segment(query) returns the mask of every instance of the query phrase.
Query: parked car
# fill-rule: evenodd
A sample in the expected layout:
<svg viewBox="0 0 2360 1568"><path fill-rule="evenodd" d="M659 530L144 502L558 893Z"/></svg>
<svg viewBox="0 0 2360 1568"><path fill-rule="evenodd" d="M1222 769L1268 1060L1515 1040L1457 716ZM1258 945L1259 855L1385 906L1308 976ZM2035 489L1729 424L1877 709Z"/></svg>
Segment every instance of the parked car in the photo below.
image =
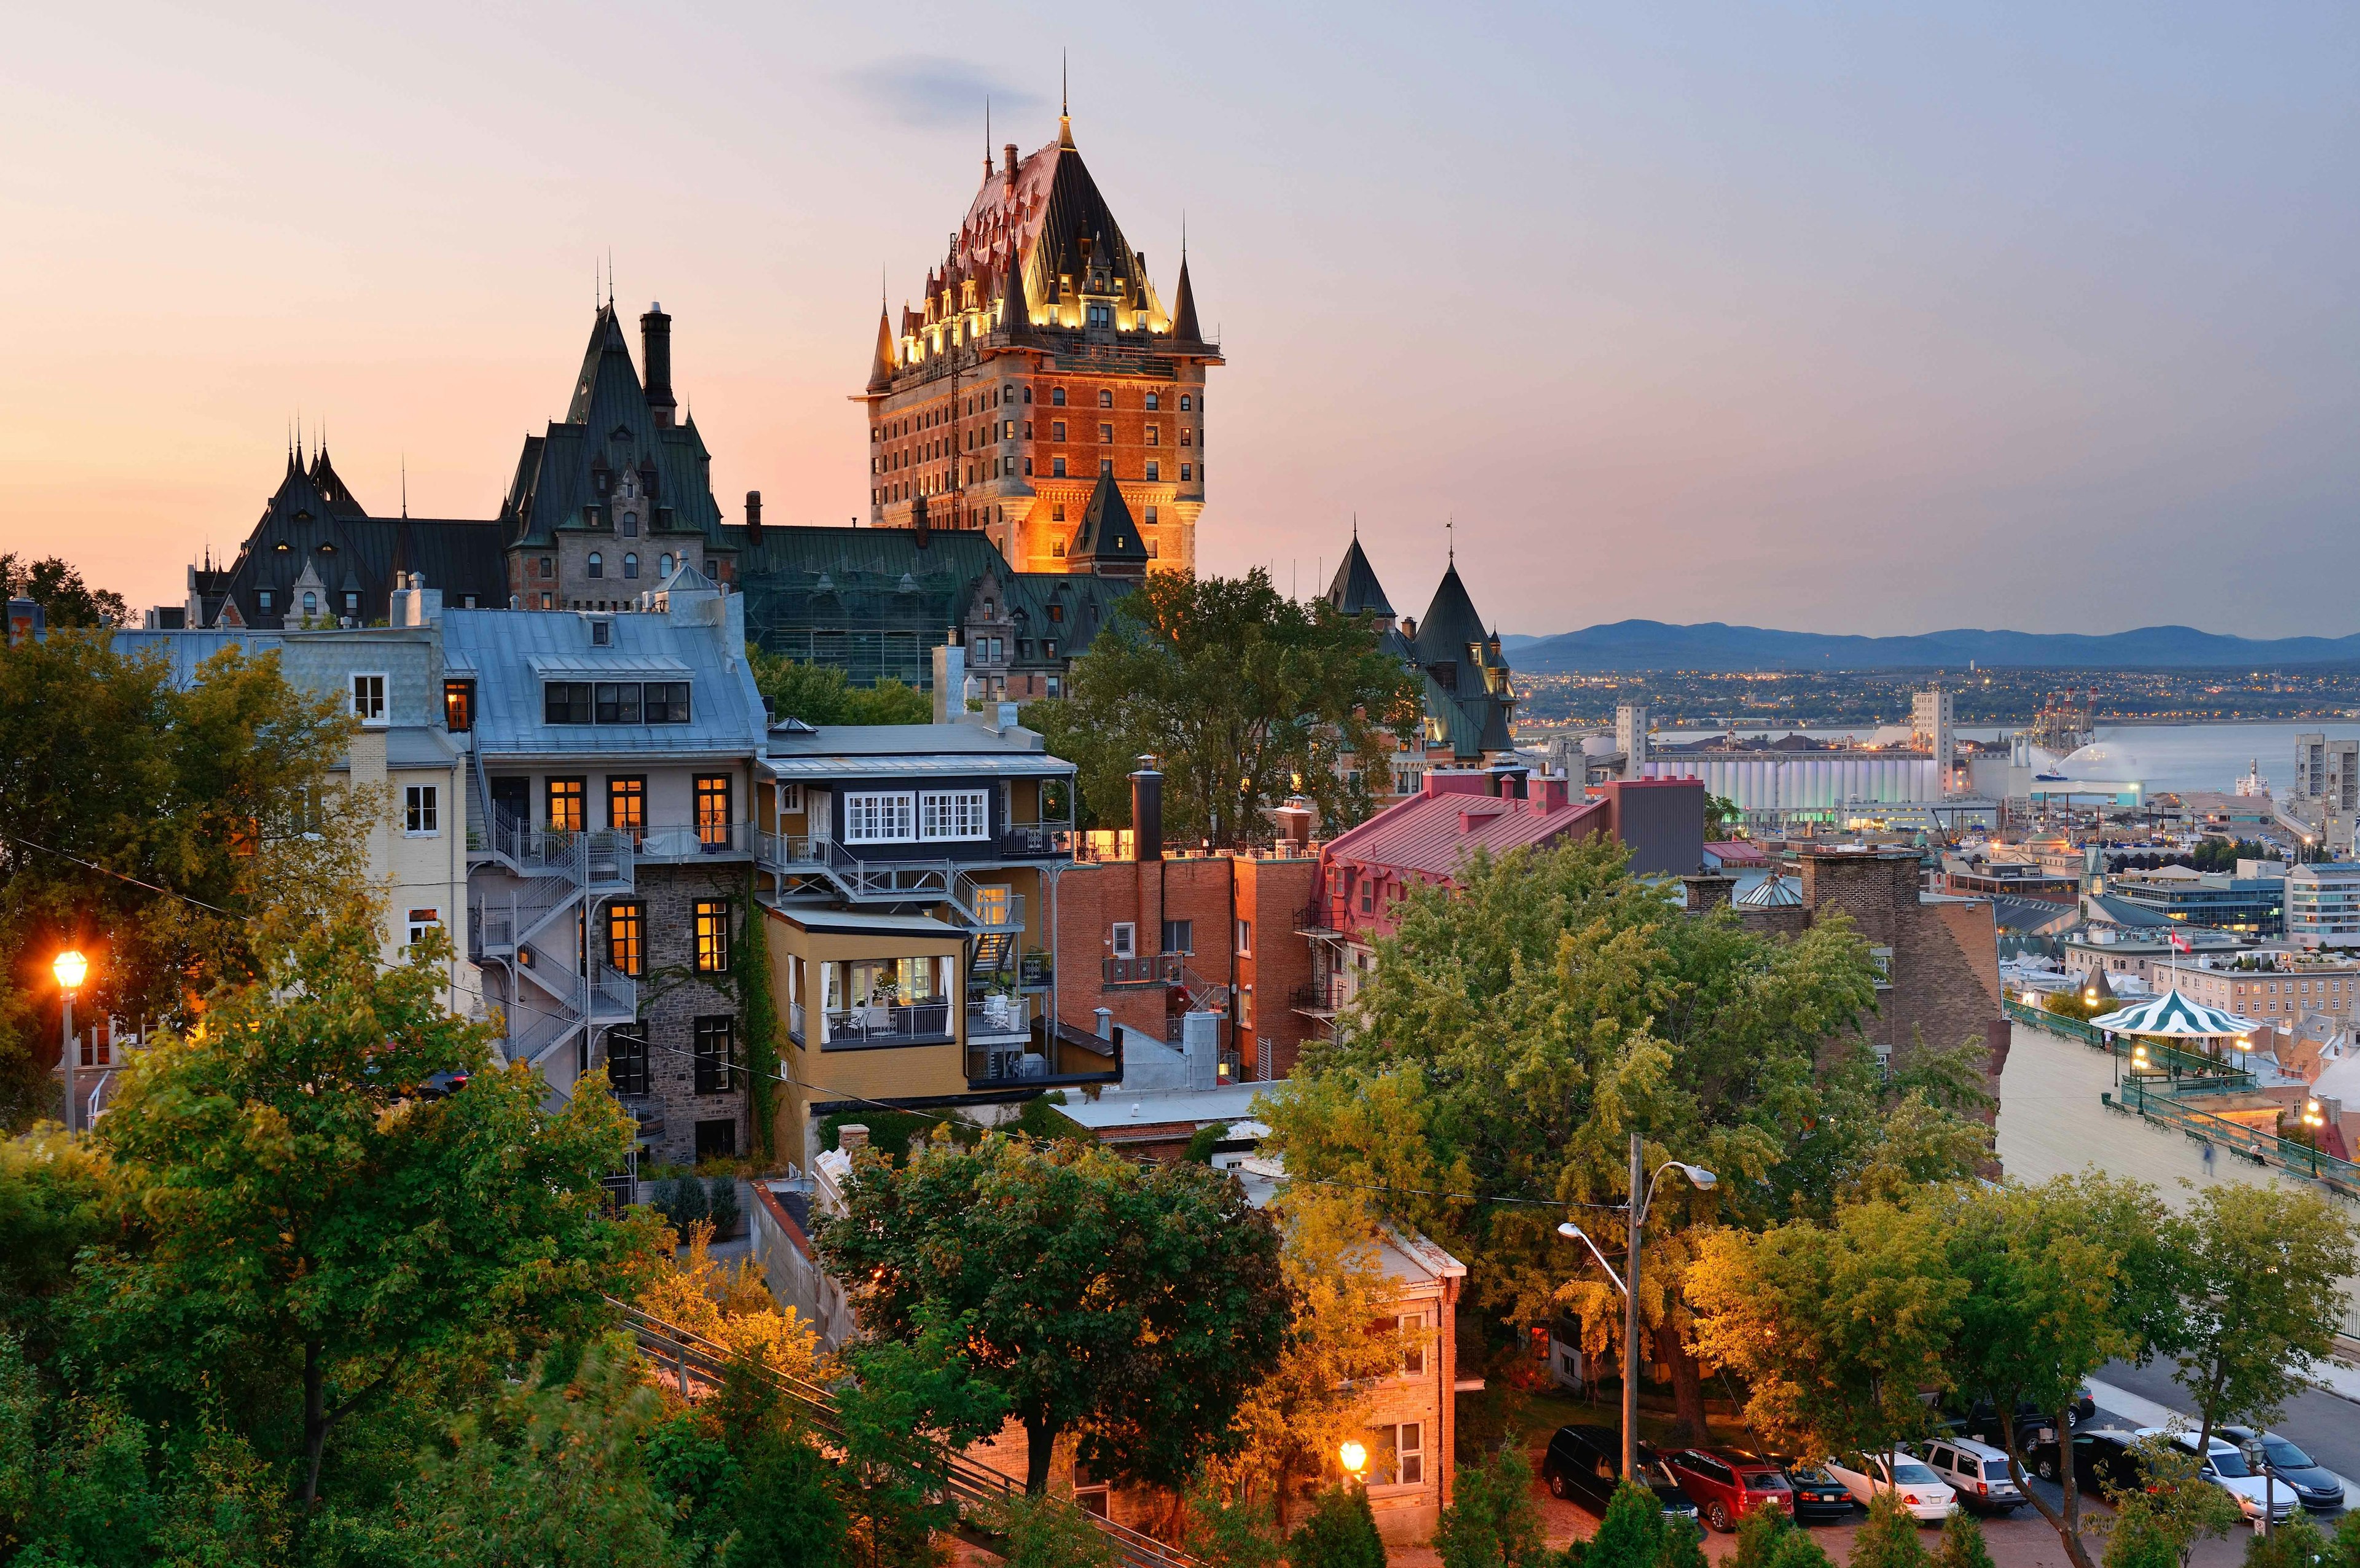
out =
<svg viewBox="0 0 2360 1568"><path fill-rule="evenodd" d="M2291 1518L2300 1501L2291 1486L2268 1486L2264 1478L2252 1471L2238 1446L2220 1434L2212 1437L2201 1474L2235 1498L2247 1519L2260 1519L2267 1499L2273 1524ZM2166 1437L2190 1454L2197 1454L2197 1438L2194 1432L2171 1432L2162 1428L2146 1428L2135 1434L2139 1437Z"/></svg>
<svg viewBox="0 0 2360 1568"><path fill-rule="evenodd" d="M1716 1530L1732 1532L1744 1516L1766 1502L1793 1517L1796 1495L1777 1466L1756 1455L1731 1451L1681 1449L1665 1453L1662 1458L1683 1490L1695 1501L1706 1521Z"/></svg>
<svg viewBox="0 0 2360 1568"><path fill-rule="evenodd" d="M1940 1522L1959 1508L1955 1492L1925 1464L1905 1451L1887 1454L1865 1456L1868 1471L1854 1469L1837 1460L1827 1461L1824 1467L1861 1503L1867 1506L1879 1492L1896 1493L1904 1508L1920 1522Z"/></svg>
<svg viewBox="0 0 2360 1568"><path fill-rule="evenodd" d="M2259 1438L2271 1473L2281 1488L2290 1487L2304 1508L2333 1511L2344 1508L2345 1499L2342 1482L2290 1441L2277 1434L2233 1425L2219 1430L2219 1436L2242 1449L2247 1441Z"/></svg>
<svg viewBox="0 0 2360 1568"><path fill-rule="evenodd" d="M1622 1441L1619 1431L1590 1425L1568 1425L1557 1430L1544 1453L1541 1475L1552 1497L1577 1501L1602 1515L1620 1480ZM1641 1478L1651 1487L1666 1514L1694 1519L1698 1508L1644 1443L1639 1454Z"/></svg>
<svg viewBox="0 0 2360 1568"><path fill-rule="evenodd" d="M1988 1401L1976 1401L1965 1415L1949 1423L1960 1434L2005 1452L2007 1433L1994 1406ZM2014 1421L2019 1450L2027 1453L2038 1443L2053 1441L2056 1411L2045 1411L2027 1401L2018 1404ZM2089 1389L2078 1389L2070 1410L2072 1421L2078 1423L2094 1417L2097 1408Z"/></svg>
<svg viewBox="0 0 2360 1568"><path fill-rule="evenodd" d="M1972 1511L2005 1516L2027 1502L2006 1453L1991 1445L1963 1437L1947 1437L1920 1445L1919 1455L1940 1480L1953 1488L1961 1505Z"/></svg>
<svg viewBox="0 0 2360 1568"><path fill-rule="evenodd" d="M2074 1432L2070 1437L2070 1473L2080 1491L2101 1496L2108 1486L2125 1489L2140 1484L2136 1454L2131 1448L2136 1435L2116 1428ZM2037 1477L2058 1482L2066 1470L2055 1438L2035 1445L2027 1455Z"/></svg>
<svg viewBox="0 0 2360 1568"><path fill-rule="evenodd" d="M1780 1465L1794 1495L1797 1519L1847 1518L1855 1508L1850 1492L1820 1465L1789 1461Z"/></svg>

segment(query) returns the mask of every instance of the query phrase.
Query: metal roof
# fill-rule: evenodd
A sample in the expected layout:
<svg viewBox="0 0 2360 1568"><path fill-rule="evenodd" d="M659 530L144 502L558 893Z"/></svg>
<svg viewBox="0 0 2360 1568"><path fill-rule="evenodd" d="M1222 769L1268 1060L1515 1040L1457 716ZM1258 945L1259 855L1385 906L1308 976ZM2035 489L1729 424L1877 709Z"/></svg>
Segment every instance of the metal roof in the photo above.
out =
<svg viewBox="0 0 2360 1568"><path fill-rule="evenodd" d="M476 681L475 746L482 753L528 756L741 757L760 755L767 736L764 709L743 655L742 619L736 595L674 593L668 610L595 615L573 612L445 611L442 625L446 668L473 673ZM550 724L543 722L542 665L560 660L568 677L632 679L654 669L692 684L689 724ZM611 626L609 647L592 646L590 626L595 619Z"/></svg>
<svg viewBox="0 0 2360 1568"><path fill-rule="evenodd" d="M772 913L808 931L843 934L896 934L934 938L960 939L965 934L960 929L932 916L901 915L775 902L764 899L765 906Z"/></svg>
<svg viewBox="0 0 2360 1568"><path fill-rule="evenodd" d="M1520 848L1557 843L1570 834L1607 832L1608 808L1604 800L1575 800L1550 811L1541 799L1515 800L1470 793L1440 793L1413 797L1382 811L1330 842L1329 858L1342 863L1373 865L1440 877L1456 877L1465 857L1479 846L1496 857Z"/></svg>

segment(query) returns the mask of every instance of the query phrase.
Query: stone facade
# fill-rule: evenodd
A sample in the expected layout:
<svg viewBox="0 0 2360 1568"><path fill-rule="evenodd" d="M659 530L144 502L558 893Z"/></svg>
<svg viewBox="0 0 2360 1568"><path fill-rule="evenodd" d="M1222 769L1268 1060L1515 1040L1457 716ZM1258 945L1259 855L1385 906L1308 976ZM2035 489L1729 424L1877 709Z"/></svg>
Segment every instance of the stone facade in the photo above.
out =
<svg viewBox="0 0 2360 1568"><path fill-rule="evenodd" d="M704 900L728 904L733 953L744 934L745 867L742 864L642 867L632 897L645 907L646 959L639 991L639 1025L647 1040L648 1094L627 1096L625 1105L661 1118L662 1131L645 1145L649 1159L664 1163L688 1163L703 1154L719 1153L725 1126L728 1153L741 1157L751 1150L742 1017L731 975L697 972L695 905ZM728 1018L736 1065L727 1087L699 1093L696 1083L695 1040L699 1018Z"/></svg>

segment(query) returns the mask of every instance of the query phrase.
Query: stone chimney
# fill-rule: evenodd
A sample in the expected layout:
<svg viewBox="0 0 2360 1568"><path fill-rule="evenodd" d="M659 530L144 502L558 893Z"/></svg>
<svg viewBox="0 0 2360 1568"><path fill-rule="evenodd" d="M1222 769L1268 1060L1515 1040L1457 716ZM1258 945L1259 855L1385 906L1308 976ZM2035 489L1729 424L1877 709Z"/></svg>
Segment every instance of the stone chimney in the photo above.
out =
<svg viewBox="0 0 2360 1568"><path fill-rule="evenodd" d="M1011 143L1003 146L1003 179L1005 185L1013 186L1018 179L1018 144Z"/></svg>
<svg viewBox="0 0 2360 1568"><path fill-rule="evenodd" d="M865 1124L841 1124L837 1130L839 1150L848 1156L859 1149L869 1146L869 1129Z"/></svg>
<svg viewBox="0 0 2360 1568"><path fill-rule="evenodd" d="M657 427L672 426L676 405L672 387L671 318L662 311L659 301L641 316L645 389L650 413Z"/></svg>

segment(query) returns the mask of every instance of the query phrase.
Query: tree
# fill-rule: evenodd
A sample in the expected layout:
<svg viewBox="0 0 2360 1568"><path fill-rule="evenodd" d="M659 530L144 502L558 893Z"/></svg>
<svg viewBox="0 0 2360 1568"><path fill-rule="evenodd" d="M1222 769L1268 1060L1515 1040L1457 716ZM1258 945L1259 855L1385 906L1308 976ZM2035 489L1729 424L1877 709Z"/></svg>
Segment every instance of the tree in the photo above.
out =
<svg viewBox="0 0 2360 1568"><path fill-rule="evenodd" d="M2347 1568L2352 1560L2346 1541L2360 1537L2360 1529L2354 1529L2354 1521L2360 1517L2347 1513L2334 1538L2326 1535L2306 1517L2298 1516L2250 1538L2244 1559L2245 1568Z"/></svg>
<svg viewBox="0 0 2360 1568"><path fill-rule="evenodd" d="M639 1444L654 1427L661 1404L656 1390L640 1379L628 1342L618 1338L595 1345L564 1377L536 1358L517 1385L502 1388L453 1421L442 1450L430 1454L418 1477L404 1486L397 1530L401 1561L446 1568L503 1568L520 1562L565 1568L684 1568L686 1554L672 1536L672 1509L643 1462Z"/></svg>
<svg viewBox="0 0 2360 1568"><path fill-rule="evenodd" d="M1076 1433L1079 1456L1098 1473L1176 1486L1204 1459L1235 1448L1234 1418L1247 1392L1276 1362L1288 1316L1277 1229L1229 1175L1185 1163L1145 1171L1093 1144L1037 1144L992 1134L970 1150L943 1141L913 1151L903 1169L873 1155L857 1157L846 1213L823 1224L815 1242L870 1334L905 1342L916 1338L929 1312L970 1322L955 1356L964 1372L1000 1391L1028 1433L1027 1491L1044 1490L1057 1437Z"/></svg>
<svg viewBox="0 0 2360 1568"><path fill-rule="evenodd" d="M1701 1435L1701 1372L1687 1348L1688 1307L1675 1287L1705 1226L1761 1225L1828 1209L1862 1190L1971 1172L1987 1151L1987 1131L1950 1102L1966 1081L1947 1052L1906 1059L1895 1083L1881 1082L1872 1056L1844 1040L1876 996L1868 951L1844 921L1830 919L1791 941L1746 931L1732 912L1690 918L1627 871L1627 852L1615 843L1589 840L1545 852L1469 858L1450 888L1413 889L1336 1043L1311 1051L1263 1113L1295 1174L1376 1190L1387 1217L1424 1233L1469 1263L1474 1299L1505 1325L1540 1323L1562 1307L1582 1320L1584 1352L1610 1362L1620 1346L1623 1313L1620 1290L1556 1235L1557 1203L1611 1226L1626 1194L1629 1135L1640 1132L1649 1170L1670 1158L1703 1165L1722 1178L1710 1193L1668 1179L1651 1210L1639 1290L1643 1324L1671 1369L1682 1421Z"/></svg>
<svg viewBox="0 0 2360 1568"><path fill-rule="evenodd" d="M2278 1418L2287 1399L2305 1387L2311 1368L2328 1356L2344 1303L2342 1280L2355 1272L2360 1229L2341 1204L2314 1191L2222 1181L2199 1192L2178 1228L2186 1271L2180 1311L2180 1377L2197 1406L2202 1423L2197 1450L2202 1454L2217 1426L2241 1421L2265 1427Z"/></svg>
<svg viewBox="0 0 2360 1568"><path fill-rule="evenodd" d="M56 556L29 561L10 551L0 555L0 599L29 598L42 607L46 626L50 628L103 628L130 625L131 616L124 597L114 591L88 587L77 567Z"/></svg>
<svg viewBox="0 0 2360 1568"><path fill-rule="evenodd" d="M1728 799L1717 796L1708 796L1706 806L1706 820L1708 832L1732 832L1743 830L1745 822L1745 814L1743 809Z"/></svg>
<svg viewBox="0 0 2360 1568"><path fill-rule="evenodd" d="M217 993L200 1027L157 1042L126 1068L115 1105L93 1134L114 1165L105 1242L86 1251L74 1295L85 1357L108 1367L141 1408L171 1417L200 1410L293 1457L298 1498L311 1508L333 1432L390 1390L493 1356L520 1360L537 1345L596 1321L603 1291L640 1267L652 1239L644 1223L608 1217L601 1180L627 1158L632 1125L608 1094L585 1085L555 1115L541 1108L546 1088L528 1066L493 1067L491 1029L441 1009L438 943L421 943L407 964L381 968L373 910L365 908L327 929L303 933L261 981ZM465 1089L438 1099L420 1091L438 1073L467 1073Z"/></svg>
<svg viewBox="0 0 2360 1568"><path fill-rule="evenodd" d="M2050 1413L2055 1432L2070 1432L2070 1407L2084 1380L2114 1358L2143 1363L2175 1343L2183 1271L2169 1216L2152 1188L2091 1171L2034 1187L1975 1192L1949 1210L1946 1270L1963 1284L1956 1340L1948 1359L1961 1390L2010 1414L2025 1405ZM2027 1487L2032 1505L2056 1530L2077 1568L2090 1568L2090 1555L2081 1535L2080 1491L2067 1484L2059 1508ZM2000 1423L2016 1475L2031 1474L2011 1418Z"/></svg>
<svg viewBox="0 0 2360 1568"><path fill-rule="evenodd" d="M1385 735L1407 742L1421 716L1420 688L1403 659L1385 649L1369 616L1343 617L1323 600L1299 604L1274 590L1267 573L1257 568L1242 579L1200 578L1185 572L1154 573L1122 601L1074 668L1069 698L1028 705L1024 723L1048 735L1049 749L1079 764L1081 804L1095 823L1129 795L1124 780L1142 753L1163 759L1166 833L1228 845L1259 833L1264 810L1298 792L1313 799L1326 822L1349 823L1368 813L1370 792L1346 777L1346 759L1378 767Z"/></svg>
<svg viewBox="0 0 2360 1568"><path fill-rule="evenodd" d="M1480 1465L1458 1468L1451 1503L1443 1510L1434 1540L1443 1568L1537 1568L1554 1555L1545 1549L1539 1512L1531 1497L1532 1472L1519 1446L1512 1443L1503 1445Z"/></svg>
<svg viewBox="0 0 2360 1568"><path fill-rule="evenodd" d="M1365 1425L1360 1411L1362 1386L1397 1372L1407 1349L1399 1334L1372 1331L1393 1293L1378 1260L1374 1225L1353 1197L1300 1183L1285 1189L1268 1209L1284 1234L1281 1268L1291 1314L1281 1350L1270 1370L1247 1389L1232 1423L1236 1450L1208 1462L1207 1475L1225 1486L1250 1495L1284 1498L1289 1479L1325 1470L1343 1441Z"/></svg>
<svg viewBox="0 0 2360 1568"><path fill-rule="evenodd" d="M934 706L929 694L888 676L868 688L854 687L841 668L796 661L748 644L748 667L775 722L793 718L813 725L924 724L931 721Z"/></svg>
<svg viewBox="0 0 2360 1568"><path fill-rule="evenodd" d="M1867 1519L1854 1539L1848 1561L1848 1568L1926 1568L1928 1557L1919 1538L1918 1523L1891 1491L1875 1493L1867 1509Z"/></svg>
<svg viewBox="0 0 2360 1568"><path fill-rule="evenodd" d="M1025 1494L1011 1496L980 1512L980 1522L1005 1541L1001 1556L1009 1568L1116 1568L1118 1561L1110 1541L1069 1498Z"/></svg>
<svg viewBox="0 0 2360 1568"><path fill-rule="evenodd" d="M1355 1486L1324 1488L1315 1498L1310 1515L1288 1540L1289 1568L1384 1568L1386 1556L1364 1488Z"/></svg>
<svg viewBox="0 0 2360 1568"><path fill-rule="evenodd" d="M2122 1568L2122 1560L2141 1563L2159 1558L2160 1568L2187 1568L2198 1541L2224 1538L2242 1519L2241 1508L2228 1493L2203 1475L2194 1453L2163 1436L2136 1439L2131 1449L2140 1482L2135 1486L2107 1485L2103 1490L2115 1513L2106 1526L2112 1536L2105 1559L2108 1568Z"/></svg>
<svg viewBox="0 0 2360 1568"><path fill-rule="evenodd" d="M1842 1209L1828 1225L1799 1220L1756 1236L1728 1229L1710 1236L1686 1282L1699 1315L1694 1334L1698 1350L1746 1381L1746 1419L1766 1440L1806 1454L1880 1454L1926 1429L1932 1413L1919 1393L1950 1387L1947 1362L1966 1287L1949 1269L1943 1247L1948 1215L1936 1206L1876 1201Z"/></svg>
<svg viewBox="0 0 2360 1568"><path fill-rule="evenodd" d="M213 985L253 979L290 931L322 926L365 898L365 835L386 802L336 781L352 722L332 698L297 693L280 676L276 652L252 657L228 648L205 661L189 690L176 690L163 659L122 657L100 634L69 632L1 649L0 653L0 1124L16 1127L56 1101L34 1063L35 1045L56 1039L56 1012L36 1018L56 995L47 966L59 947L80 945L94 961L82 1011L185 1024Z"/></svg>

